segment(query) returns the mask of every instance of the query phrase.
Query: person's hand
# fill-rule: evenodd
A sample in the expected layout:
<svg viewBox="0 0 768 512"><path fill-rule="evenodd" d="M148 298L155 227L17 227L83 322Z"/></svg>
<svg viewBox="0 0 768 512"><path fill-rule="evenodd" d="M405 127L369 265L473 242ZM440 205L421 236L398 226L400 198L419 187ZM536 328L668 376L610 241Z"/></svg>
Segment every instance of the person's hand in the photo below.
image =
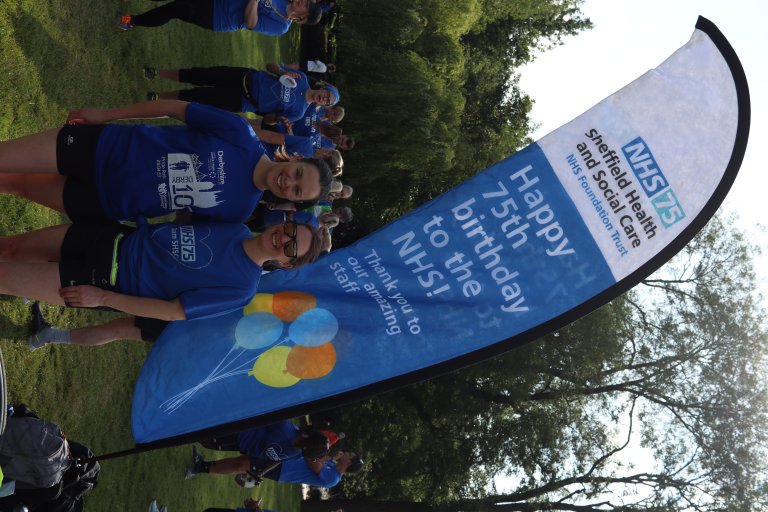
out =
<svg viewBox="0 0 768 512"><path fill-rule="evenodd" d="M285 128L288 133L292 135L293 134L292 132L293 122L286 118L281 116L279 120Z"/></svg>
<svg viewBox="0 0 768 512"><path fill-rule="evenodd" d="M81 108L70 111L66 119L67 124L72 125L102 124L104 121L100 115L102 111L101 109L89 108Z"/></svg>
<svg viewBox="0 0 768 512"><path fill-rule="evenodd" d="M105 305L106 297L109 292L97 287L89 285L77 285L61 288L59 291L60 295L68 306L77 307L96 307Z"/></svg>
<svg viewBox="0 0 768 512"><path fill-rule="evenodd" d="M282 75L291 77L292 78L296 80L303 80L303 78L301 74L297 72L283 70Z"/></svg>

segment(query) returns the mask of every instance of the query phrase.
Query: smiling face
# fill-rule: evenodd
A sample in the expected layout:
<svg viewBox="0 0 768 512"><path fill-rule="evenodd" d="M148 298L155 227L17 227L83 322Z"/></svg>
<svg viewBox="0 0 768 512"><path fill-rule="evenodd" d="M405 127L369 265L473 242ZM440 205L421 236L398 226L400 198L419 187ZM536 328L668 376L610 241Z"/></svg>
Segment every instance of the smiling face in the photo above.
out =
<svg viewBox="0 0 768 512"><path fill-rule="evenodd" d="M311 89L307 91L307 102L322 106L328 106L334 104L336 100L335 94L329 90L324 88L319 89Z"/></svg>
<svg viewBox="0 0 768 512"><path fill-rule="evenodd" d="M276 163L269 171L267 177L267 186L270 191L277 196L295 202L307 201L319 197L321 189L319 171L316 166L307 162L298 161L294 162Z"/></svg>
<svg viewBox="0 0 768 512"><path fill-rule="evenodd" d="M294 222L287 222L272 226L266 229L259 237L260 256L265 260L272 260L278 262L283 266L290 267L295 263L297 257L301 257L307 253L311 247L312 235L309 227L303 224L298 224Z"/></svg>
<svg viewBox="0 0 768 512"><path fill-rule="evenodd" d="M288 19L295 23L300 24L304 23L307 21L309 13L309 0L294 0L288 4L286 8L286 14Z"/></svg>

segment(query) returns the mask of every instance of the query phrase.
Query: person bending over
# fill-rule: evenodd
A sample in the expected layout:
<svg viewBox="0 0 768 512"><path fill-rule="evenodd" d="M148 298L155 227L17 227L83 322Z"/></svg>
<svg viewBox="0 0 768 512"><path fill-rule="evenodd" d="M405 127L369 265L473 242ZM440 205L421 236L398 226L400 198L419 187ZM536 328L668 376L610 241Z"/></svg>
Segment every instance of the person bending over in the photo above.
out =
<svg viewBox="0 0 768 512"><path fill-rule="evenodd" d="M318 431L310 429L300 429L289 421L282 421L263 427L247 430L235 435L212 439L202 443L205 448L223 451L238 451L242 454L237 457L221 459L216 461L207 461L193 448L193 464L185 469L185 476L188 480L197 474L207 473L212 474L231 474L257 471L267 463L306 458L315 460L328 455L329 441L326 435Z"/></svg>
<svg viewBox="0 0 768 512"><path fill-rule="evenodd" d="M138 15L125 14L120 16L118 24L122 30L129 30L135 27L158 27L176 19L216 32L229 32L245 29L272 36L279 36L287 32L292 23L314 25L318 23L322 16L322 10L314 0L173 0L159 7Z"/></svg>
<svg viewBox="0 0 768 512"><path fill-rule="evenodd" d="M358 472L362 470L364 463L360 455L352 452L340 451L332 456L327 456L314 461L305 458L287 460L273 467L261 474L257 479L247 473L241 473L237 475L235 480L239 485L251 487L260 482L261 478L268 478L278 482L299 483L320 487L333 487L339 483L344 475Z"/></svg>
<svg viewBox="0 0 768 512"><path fill-rule="evenodd" d="M309 160L275 163L267 157L263 146L246 120L236 115L204 105L169 100L143 103L112 109L82 109L71 112L69 118L70 125L0 143L0 193L18 195L68 215L73 221L136 220L181 212L190 212L206 218L239 223L248 218L265 191L288 201L312 202L323 196L331 179L331 172L323 161ZM185 122L187 126L162 126L101 124L120 119L167 117Z"/></svg>
<svg viewBox="0 0 768 512"><path fill-rule="evenodd" d="M99 345L118 339L135 339L154 340L170 321L204 318L230 312L246 306L256 293L263 266L268 262L280 268L294 268L317 259L321 240L311 226L291 222L275 225L255 237L246 226L238 224L202 222L189 224L144 224L134 228L117 223L78 223L51 227L20 235L0 238L0 294L27 297L59 305L90 308L107 308L128 313L131 317L71 331L50 327L40 315L37 319L38 331L28 340L32 350L50 343L70 343L80 345Z"/></svg>

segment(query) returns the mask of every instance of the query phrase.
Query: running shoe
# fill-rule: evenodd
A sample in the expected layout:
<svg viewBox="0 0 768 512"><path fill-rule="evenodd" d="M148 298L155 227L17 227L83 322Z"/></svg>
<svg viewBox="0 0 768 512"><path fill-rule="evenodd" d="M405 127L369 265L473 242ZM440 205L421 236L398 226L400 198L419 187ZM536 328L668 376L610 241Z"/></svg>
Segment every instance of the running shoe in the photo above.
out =
<svg viewBox="0 0 768 512"><path fill-rule="evenodd" d="M157 74L157 68L148 66L143 68L143 73L144 77L148 80L152 80L156 78Z"/></svg>
<svg viewBox="0 0 768 512"><path fill-rule="evenodd" d="M122 15L119 17L118 26L119 28L124 31L130 30L133 26L132 21L132 16L130 15Z"/></svg>
<svg viewBox="0 0 768 512"><path fill-rule="evenodd" d="M152 91L148 91L146 95L146 101L156 101L160 98L159 97L158 93Z"/></svg>

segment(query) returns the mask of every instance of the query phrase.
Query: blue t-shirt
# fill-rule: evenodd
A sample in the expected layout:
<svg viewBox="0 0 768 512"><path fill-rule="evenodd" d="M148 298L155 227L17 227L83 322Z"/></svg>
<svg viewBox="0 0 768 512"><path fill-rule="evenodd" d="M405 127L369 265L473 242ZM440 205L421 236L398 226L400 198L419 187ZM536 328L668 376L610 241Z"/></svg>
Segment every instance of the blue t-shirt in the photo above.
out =
<svg viewBox="0 0 768 512"><path fill-rule="evenodd" d="M251 30L268 35L278 36L286 33L290 27L291 23L286 14L287 0L260 0L258 7L258 16L257 25ZM217 32L225 32L246 29L245 18L245 9L249 0L214 0L213 11L213 30Z"/></svg>
<svg viewBox="0 0 768 512"><path fill-rule="evenodd" d="M240 224L218 223L209 222L187 225L170 223L141 225L136 231L125 237L120 247L118 266L118 287L124 294L170 300L178 297L188 319L208 317L230 312L247 305L256 292L262 269L247 256L242 243L253 236L248 228Z"/></svg>
<svg viewBox="0 0 768 512"><path fill-rule="evenodd" d="M318 475L308 466L307 461L303 458L296 458L298 459L286 460L281 465L281 470L278 478L278 482L302 483L318 487L333 487L339 483L341 479L341 475L336 469L334 461L327 461L322 467Z"/></svg>
<svg viewBox="0 0 768 512"><path fill-rule="evenodd" d="M262 71L252 71L251 78L250 99L243 97L243 112L256 112L262 114L275 113L285 117L291 121L297 121L304 116L309 106L306 100L306 92L310 87L307 77L303 73L291 70L301 75L301 79L296 79L296 87L292 88L284 85L275 77L269 73Z"/></svg>
<svg viewBox="0 0 768 512"><path fill-rule="evenodd" d="M294 157L298 156L304 158L310 158L314 157L314 149L311 138L293 135L285 135L285 151L288 157ZM275 152L282 146L274 144L263 143L267 155L270 159L275 160Z"/></svg>
<svg viewBox="0 0 768 512"><path fill-rule="evenodd" d="M283 421L277 423L258 428L245 431L238 434L238 447L242 453L252 458L273 461L278 461L301 457L301 450L292 445L300 430L289 421Z"/></svg>
<svg viewBox="0 0 768 512"><path fill-rule="evenodd" d="M314 108L314 106L310 105L304 117L293 123L292 131L293 135L301 136L310 138L312 144L315 149L326 148L335 148L336 146L331 140L323 136L315 126L316 123L323 123L330 124L329 122L320 120L325 114L324 108L320 107ZM285 134L285 129L283 125L278 125L278 131Z"/></svg>
<svg viewBox="0 0 768 512"><path fill-rule="evenodd" d="M301 211L307 212L317 217L324 213L332 211L332 205L330 201L324 200L320 200L314 205Z"/></svg>
<svg viewBox="0 0 768 512"><path fill-rule="evenodd" d="M314 227L314 229L319 229L319 221L317 217L313 214L304 209L300 211L294 212L293 217L294 221L308 224Z"/></svg>
<svg viewBox="0 0 768 512"><path fill-rule="evenodd" d="M253 172L265 150L247 121L237 115L208 106L192 103L186 109L186 126L105 125L97 145L95 181L101 205L108 216L115 220L135 220L159 216L179 211L189 211L213 219L239 223L247 219L260 199L262 192L253 182Z"/></svg>

